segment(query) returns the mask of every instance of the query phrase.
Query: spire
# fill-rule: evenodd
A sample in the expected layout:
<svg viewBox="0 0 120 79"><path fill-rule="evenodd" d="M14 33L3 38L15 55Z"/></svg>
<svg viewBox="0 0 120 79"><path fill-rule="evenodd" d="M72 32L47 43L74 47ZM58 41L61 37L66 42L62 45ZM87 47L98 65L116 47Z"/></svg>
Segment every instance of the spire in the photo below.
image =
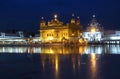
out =
<svg viewBox="0 0 120 79"><path fill-rule="evenodd" d="M44 20L44 17L41 17L42 20Z"/></svg>
<svg viewBox="0 0 120 79"><path fill-rule="evenodd" d="M46 21L45 23L44 17L41 17L40 27L41 25L41 27L46 26Z"/></svg>
<svg viewBox="0 0 120 79"><path fill-rule="evenodd" d="M41 22L44 22L44 17L41 17Z"/></svg>
<svg viewBox="0 0 120 79"><path fill-rule="evenodd" d="M99 28L99 24L96 19L96 15L94 15L93 14L92 19L90 23L90 25L89 25L92 30L90 31L94 32L96 30L97 32Z"/></svg>
<svg viewBox="0 0 120 79"><path fill-rule="evenodd" d="M96 15L94 15L93 14L92 19L90 24L94 26L94 25L98 23L96 19Z"/></svg>
<svg viewBox="0 0 120 79"><path fill-rule="evenodd" d="M72 17L74 17L74 13L73 12Z"/></svg>
<svg viewBox="0 0 120 79"><path fill-rule="evenodd" d="M60 22L58 18L58 15L56 14L54 14L53 19L50 21L48 21L48 26L62 26L63 24L63 22Z"/></svg>
<svg viewBox="0 0 120 79"><path fill-rule="evenodd" d="M97 22L96 17L96 15L91 16L93 17L92 22Z"/></svg>
<svg viewBox="0 0 120 79"><path fill-rule="evenodd" d="M58 15L56 13L54 16L54 20L57 21Z"/></svg>
<svg viewBox="0 0 120 79"><path fill-rule="evenodd" d="M75 24L75 21L74 14L72 14L71 24Z"/></svg>
<svg viewBox="0 0 120 79"><path fill-rule="evenodd" d="M97 17L95 16L97 15L93 15L93 18Z"/></svg>
<svg viewBox="0 0 120 79"><path fill-rule="evenodd" d="M78 25L80 25L80 17L78 15L76 23Z"/></svg>

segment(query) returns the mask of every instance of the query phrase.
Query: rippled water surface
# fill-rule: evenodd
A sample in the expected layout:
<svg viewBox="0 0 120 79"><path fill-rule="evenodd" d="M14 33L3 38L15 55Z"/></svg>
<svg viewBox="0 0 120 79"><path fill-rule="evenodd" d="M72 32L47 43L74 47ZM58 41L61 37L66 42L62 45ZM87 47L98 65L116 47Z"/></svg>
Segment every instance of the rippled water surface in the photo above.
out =
<svg viewBox="0 0 120 79"><path fill-rule="evenodd" d="M115 45L97 46L91 45L93 46L76 46L68 47L56 46L38 47L0 47L0 79L120 79L120 74L119 76L120 70L120 47L119 45Z"/></svg>

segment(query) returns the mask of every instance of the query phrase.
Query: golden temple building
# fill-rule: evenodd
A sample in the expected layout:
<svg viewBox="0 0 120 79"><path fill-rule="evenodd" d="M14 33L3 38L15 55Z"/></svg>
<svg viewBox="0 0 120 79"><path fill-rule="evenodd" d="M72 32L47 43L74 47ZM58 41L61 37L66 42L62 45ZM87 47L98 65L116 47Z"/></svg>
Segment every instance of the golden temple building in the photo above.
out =
<svg viewBox="0 0 120 79"><path fill-rule="evenodd" d="M64 25L64 23L60 21L59 20L57 15L55 14L53 19L47 23L46 22L43 17L41 18L40 27L40 37L41 43L75 43L79 42L79 38L81 37L82 33L82 28L79 17L77 17L77 21L74 17L74 13L72 16L70 23L68 23Z"/></svg>

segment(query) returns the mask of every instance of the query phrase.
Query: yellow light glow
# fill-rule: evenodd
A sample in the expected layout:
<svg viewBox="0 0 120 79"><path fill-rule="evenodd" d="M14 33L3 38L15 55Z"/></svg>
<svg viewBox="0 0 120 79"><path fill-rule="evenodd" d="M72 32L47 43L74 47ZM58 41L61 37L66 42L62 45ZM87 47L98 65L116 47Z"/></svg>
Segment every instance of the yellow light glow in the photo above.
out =
<svg viewBox="0 0 120 79"><path fill-rule="evenodd" d="M85 47L81 46L79 48L79 53L82 54L83 54L84 50L84 48Z"/></svg>
<svg viewBox="0 0 120 79"><path fill-rule="evenodd" d="M74 34L71 35L74 36Z"/></svg>
<svg viewBox="0 0 120 79"><path fill-rule="evenodd" d="M96 71L97 67L96 65L97 65L96 61L97 55L95 53L91 53L90 55L91 57L90 61L91 59L91 75L93 79L96 75Z"/></svg>
<svg viewBox="0 0 120 79"><path fill-rule="evenodd" d="M93 70L96 66L96 54L95 53L91 53L91 60L92 68Z"/></svg>
<svg viewBox="0 0 120 79"><path fill-rule="evenodd" d="M93 62L96 58L96 54L95 53L91 53L91 58Z"/></svg>
<svg viewBox="0 0 120 79"><path fill-rule="evenodd" d="M92 27L91 32L96 32L96 30L97 29L93 28Z"/></svg>
<svg viewBox="0 0 120 79"><path fill-rule="evenodd" d="M55 68L57 74L58 72L59 67L58 64L58 56L56 54L55 61Z"/></svg>
<svg viewBox="0 0 120 79"><path fill-rule="evenodd" d="M45 49L44 53L47 54L56 54L53 52L55 52L52 47Z"/></svg>
<svg viewBox="0 0 120 79"><path fill-rule="evenodd" d="M83 39L79 39L79 43L82 44L84 43Z"/></svg>
<svg viewBox="0 0 120 79"><path fill-rule="evenodd" d="M54 54L54 52L52 48L50 48L49 54Z"/></svg>
<svg viewBox="0 0 120 79"><path fill-rule="evenodd" d="M50 37L49 40L53 40L53 37Z"/></svg>
<svg viewBox="0 0 120 79"><path fill-rule="evenodd" d="M91 31L92 32L96 32L96 29L95 28L91 28L90 32Z"/></svg>

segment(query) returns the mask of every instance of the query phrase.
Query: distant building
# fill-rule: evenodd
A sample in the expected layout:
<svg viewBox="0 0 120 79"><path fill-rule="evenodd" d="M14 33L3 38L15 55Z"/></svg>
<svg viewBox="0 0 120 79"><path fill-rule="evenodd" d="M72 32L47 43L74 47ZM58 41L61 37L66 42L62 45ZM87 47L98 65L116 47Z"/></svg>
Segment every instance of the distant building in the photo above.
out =
<svg viewBox="0 0 120 79"><path fill-rule="evenodd" d="M40 42L40 34L35 34L35 36L30 38L32 38L32 43L37 44L41 43Z"/></svg>
<svg viewBox="0 0 120 79"><path fill-rule="evenodd" d="M104 35L102 39L103 42L104 40L104 43L112 44L113 43L120 44L120 31L107 30L105 32L104 30Z"/></svg>
<svg viewBox="0 0 120 79"><path fill-rule="evenodd" d="M1 32L0 35L0 39L11 38L23 38L24 36L23 32L21 31L16 32L18 33L5 33Z"/></svg>
<svg viewBox="0 0 120 79"><path fill-rule="evenodd" d="M22 31L19 31L15 33L5 33L1 32L0 35L0 44L11 44L20 43L18 44L22 43L26 43L26 38L25 40L24 35Z"/></svg>
<svg viewBox="0 0 120 79"><path fill-rule="evenodd" d="M80 35L82 32L82 28L79 17L78 16L77 20L75 20L74 15L73 13L71 21L65 25L63 24L64 23L58 20L58 16L56 15L54 15L54 19L50 21L49 20L47 25L46 22L42 16L42 19L40 23L40 41L43 43L57 43L55 42L60 43L77 43L79 40Z"/></svg>
<svg viewBox="0 0 120 79"><path fill-rule="evenodd" d="M93 19L92 20L88 26L86 31L84 32L83 33L83 38L87 39L89 43L90 42L97 42L101 41L103 34L103 29L97 21L95 17L95 15L93 15Z"/></svg>

